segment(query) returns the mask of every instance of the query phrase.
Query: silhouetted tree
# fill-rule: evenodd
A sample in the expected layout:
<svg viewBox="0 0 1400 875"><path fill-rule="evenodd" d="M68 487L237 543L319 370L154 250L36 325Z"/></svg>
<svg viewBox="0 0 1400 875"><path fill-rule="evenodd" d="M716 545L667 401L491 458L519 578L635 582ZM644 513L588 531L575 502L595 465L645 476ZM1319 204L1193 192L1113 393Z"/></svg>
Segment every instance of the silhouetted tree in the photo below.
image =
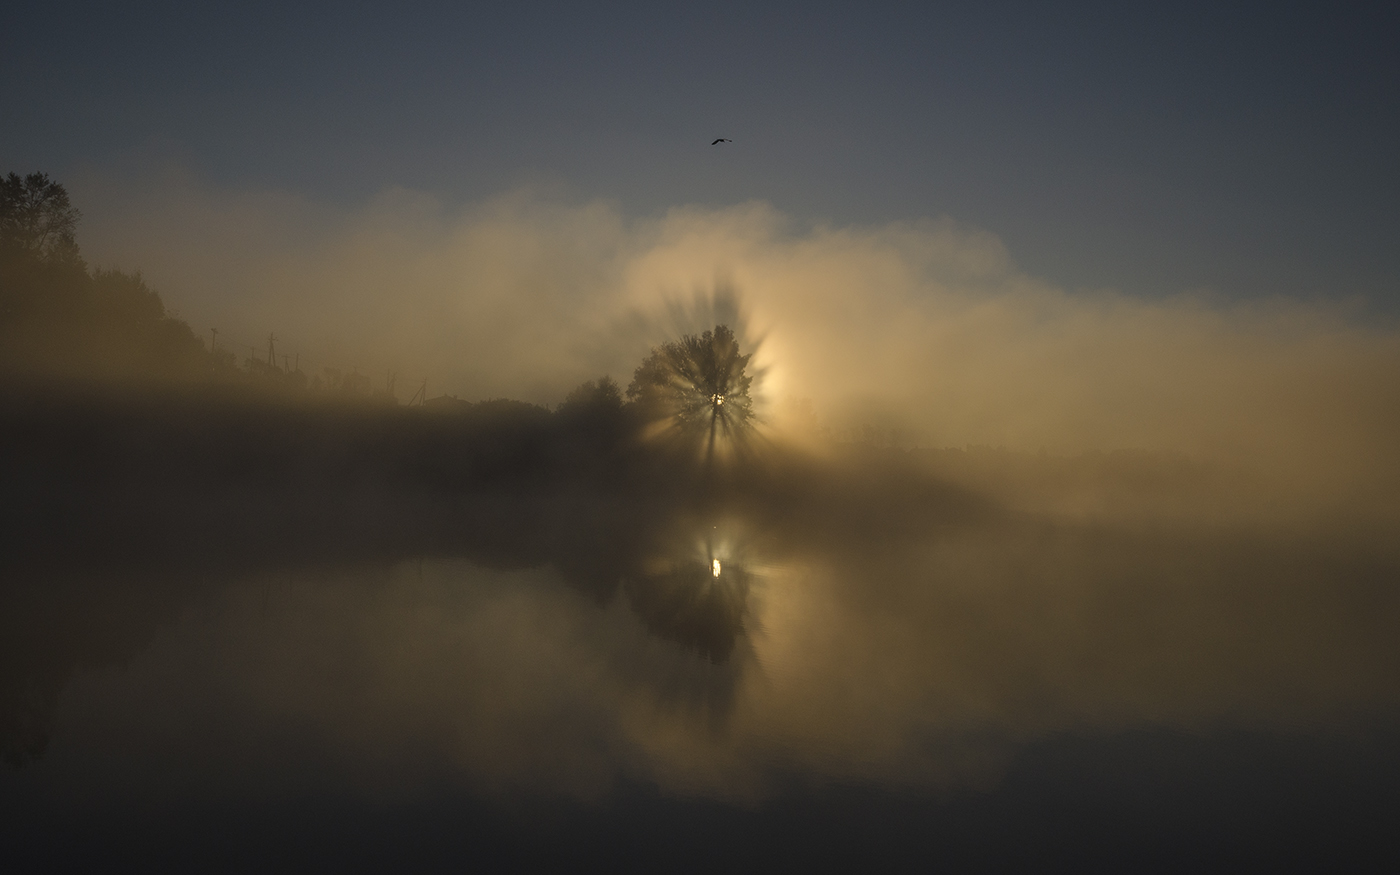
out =
<svg viewBox="0 0 1400 875"><path fill-rule="evenodd" d="M76 262L79 258L74 230L82 214L70 203L66 189L43 173L35 172L21 178L17 173L9 173L0 183L0 246L33 255L45 261Z"/></svg>
<svg viewBox="0 0 1400 875"><path fill-rule="evenodd" d="M622 393L617 383L609 377L605 376L596 381L589 380L569 392L560 406L559 412L567 414L602 411L616 412L622 408Z"/></svg>
<svg viewBox="0 0 1400 875"><path fill-rule="evenodd" d="M721 325L698 336L686 335L676 342L667 342L654 349L637 369L626 393L629 400L640 408L648 420L669 420L682 434L707 437L711 449L717 436L737 437L752 425L753 411L749 391L752 379L745 371L752 355L741 354L732 330L727 326Z"/></svg>
<svg viewBox="0 0 1400 875"><path fill-rule="evenodd" d="M147 286L139 273L100 269L89 273L75 242L75 228L80 216L63 186L42 173L9 174L0 180L0 377L16 375L113 379L201 380L215 374L220 363L186 324L167 312L158 294Z"/></svg>

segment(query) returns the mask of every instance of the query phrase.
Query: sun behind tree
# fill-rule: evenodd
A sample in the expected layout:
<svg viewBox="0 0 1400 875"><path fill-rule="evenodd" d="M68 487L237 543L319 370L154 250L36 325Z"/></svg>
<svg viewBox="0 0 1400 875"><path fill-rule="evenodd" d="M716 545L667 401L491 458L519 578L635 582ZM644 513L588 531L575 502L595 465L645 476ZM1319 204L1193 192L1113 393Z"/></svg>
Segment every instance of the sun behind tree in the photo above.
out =
<svg viewBox="0 0 1400 875"><path fill-rule="evenodd" d="M719 439L741 439L754 425L753 403L750 394L752 377L745 372L752 354L742 354L732 330L727 325L720 325L699 335L685 335L678 341L665 343L654 349L637 369L626 393L628 399L641 410L648 421L657 425L660 433L701 440L707 455L712 454Z"/></svg>

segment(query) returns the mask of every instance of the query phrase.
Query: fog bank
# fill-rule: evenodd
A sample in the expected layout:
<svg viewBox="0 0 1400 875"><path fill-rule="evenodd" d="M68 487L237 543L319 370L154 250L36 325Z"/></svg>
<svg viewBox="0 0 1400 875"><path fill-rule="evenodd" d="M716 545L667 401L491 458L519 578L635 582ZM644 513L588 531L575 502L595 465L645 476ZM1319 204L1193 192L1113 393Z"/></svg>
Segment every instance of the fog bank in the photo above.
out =
<svg viewBox="0 0 1400 875"><path fill-rule="evenodd" d="M991 445L1056 455L1129 448L1244 465L1310 500L1390 505L1400 483L1394 447L1400 445L1400 333L1388 326L1360 325L1341 306L1280 299L1228 304L1201 293L1152 300L1123 291L1066 291L1023 274L996 236L944 219L866 227L805 226L760 202L718 210L678 207L660 216L632 219L605 202L575 203L539 192L516 192L459 209L426 194L395 188L353 208L331 207L286 192L218 190L173 171L140 187L96 176L74 180L74 196L87 212L80 242L93 264L141 269L171 307L200 331L217 326L221 338L255 347L276 331L280 351L301 353L303 369L358 369L380 382L394 371L403 397L426 378L429 392L556 403L572 385L607 372L624 383L651 345L711 321L713 301L729 299L762 374L763 413L770 425L850 440L872 425L884 440L907 446ZM789 417L790 399L810 399L815 417Z"/></svg>

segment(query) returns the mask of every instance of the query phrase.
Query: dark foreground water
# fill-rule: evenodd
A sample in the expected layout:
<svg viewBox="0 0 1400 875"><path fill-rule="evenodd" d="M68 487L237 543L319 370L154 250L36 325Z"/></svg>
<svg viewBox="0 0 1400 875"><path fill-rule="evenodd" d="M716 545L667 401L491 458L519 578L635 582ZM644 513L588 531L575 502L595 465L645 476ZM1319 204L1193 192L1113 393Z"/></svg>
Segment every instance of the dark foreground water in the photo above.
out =
<svg viewBox="0 0 1400 875"><path fill-rule="evenodd" d="M687 517L654 528L643 548L583 547L579 561L432 557L208 562L133 554L121 562L30 560L6 571L3 608L3 716L7 765L0 782L5 870L337 871L606 868L627 870L894 869L1133 871L1331 871L1400 864L1393 830L1400 821L1400 616L1394 547L1383 538L1222 524L1105 524L1012 513L871 532L833 524L815 538L754 513Z"/></svg>

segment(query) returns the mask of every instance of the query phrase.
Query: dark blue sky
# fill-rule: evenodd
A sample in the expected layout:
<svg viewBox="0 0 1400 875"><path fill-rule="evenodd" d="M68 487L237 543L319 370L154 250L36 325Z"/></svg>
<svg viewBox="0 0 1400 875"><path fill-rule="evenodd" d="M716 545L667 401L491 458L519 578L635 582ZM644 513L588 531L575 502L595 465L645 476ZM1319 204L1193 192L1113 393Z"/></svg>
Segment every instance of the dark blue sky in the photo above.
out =
<svg viewBox="0 0 1400 875"><path fill-rule="evenodd" d="M1001 235L1024 270L1059 283L1153 294L1205 287L1229 295L1366 295L1389 310L1400 306L1400 14L1283 4L889 4L873 10L864 4L330 4L48 3L8 11L0 35L0 171L44 169L60 179L83 170L117 173L143 161L177 160L216 186L283 188L333 202L354 203L391 184L422 189L459 204L524 184L553 186L570 198L610 197L632 216L690 203L721 205L759 198L804 221L871 223L946 215Z"/></svg>

